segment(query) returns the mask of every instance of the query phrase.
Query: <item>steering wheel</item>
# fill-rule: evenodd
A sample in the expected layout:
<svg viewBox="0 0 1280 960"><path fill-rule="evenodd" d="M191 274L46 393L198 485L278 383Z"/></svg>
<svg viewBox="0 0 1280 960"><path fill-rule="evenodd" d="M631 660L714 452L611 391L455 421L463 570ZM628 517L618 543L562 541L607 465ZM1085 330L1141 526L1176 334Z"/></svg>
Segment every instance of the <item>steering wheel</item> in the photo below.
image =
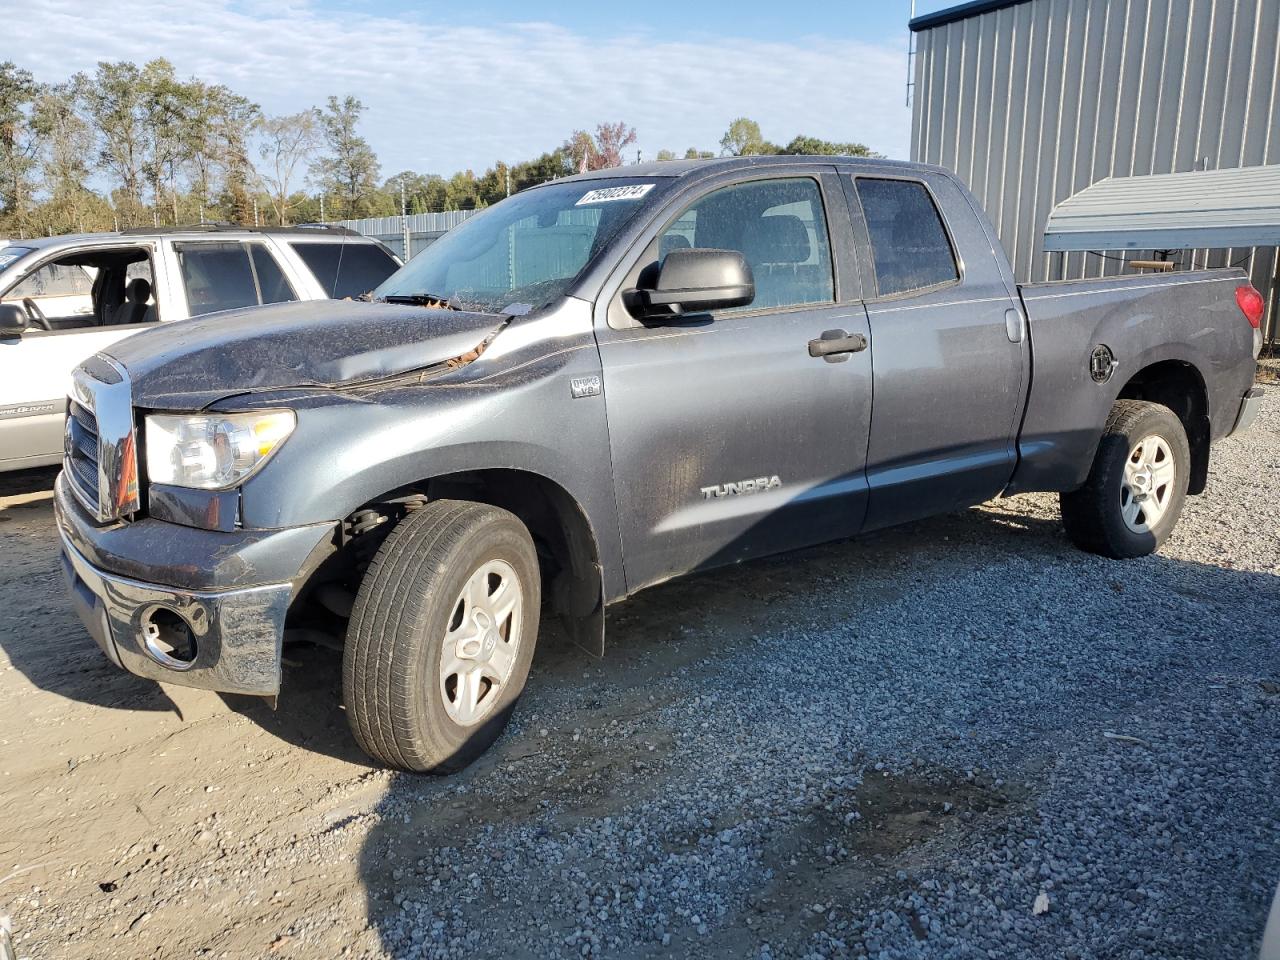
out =
<svg viewBox="0 0 1280 960"><path fill-rule="evenodd" d="M23 306L26 311L31 322L41 329L48 331L52 331L52 327L41 309L32 298L24 298L22 301Z"/></svg>

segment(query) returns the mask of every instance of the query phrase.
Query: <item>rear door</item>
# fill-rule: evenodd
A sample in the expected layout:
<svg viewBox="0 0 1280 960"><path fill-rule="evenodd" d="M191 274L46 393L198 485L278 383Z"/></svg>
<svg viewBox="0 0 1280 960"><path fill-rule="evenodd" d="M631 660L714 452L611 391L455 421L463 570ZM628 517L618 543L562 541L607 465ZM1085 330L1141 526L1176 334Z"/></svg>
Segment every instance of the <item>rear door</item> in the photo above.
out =
<svg viewBox="0 0 1280 960"><path fill-rule="evenodd" d="M875 289L867 304L874 359L874 405L867 459L870 493L865 529L875 529L977 503L998 495L1008 483L1016 463L1016 431L1025 396L1029 356L1020 309L1001 270L989 236L964 194L949 177L929 172L904 177L896 168L860 167L846 182L856 228L869 246Z"/></svg>
<svg viewBox="0 0 1280 960"><path fill-rule="evenodd" d="M612 461L629 590L682 573L853 534L862 521L866 491L864 463L870 412L871 364L868 350L827 358L810 356L809 343L832 331L866 337L867 323L853 258L847 207L832 168L788 166L784 172L718 180L680 198L641 243L642 250L602 300L597 320ZM671 250L686 247L738 249L753 267L757 300L750 306L648 327L629 314L620 294Z"/></svg>

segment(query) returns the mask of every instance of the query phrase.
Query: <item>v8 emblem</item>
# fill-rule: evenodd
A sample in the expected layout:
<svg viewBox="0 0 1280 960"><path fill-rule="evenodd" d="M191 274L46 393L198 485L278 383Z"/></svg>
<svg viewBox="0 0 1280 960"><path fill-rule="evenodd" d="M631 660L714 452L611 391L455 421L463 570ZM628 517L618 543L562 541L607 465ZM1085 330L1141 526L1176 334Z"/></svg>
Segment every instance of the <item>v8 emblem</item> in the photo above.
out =
<svg viewBox="0 0 1280 960"><path fill-rule="evenodd" d="M602 394L602 384L601 377L597 375L571 378L571 394L574 399L596 396Z"/></svg>

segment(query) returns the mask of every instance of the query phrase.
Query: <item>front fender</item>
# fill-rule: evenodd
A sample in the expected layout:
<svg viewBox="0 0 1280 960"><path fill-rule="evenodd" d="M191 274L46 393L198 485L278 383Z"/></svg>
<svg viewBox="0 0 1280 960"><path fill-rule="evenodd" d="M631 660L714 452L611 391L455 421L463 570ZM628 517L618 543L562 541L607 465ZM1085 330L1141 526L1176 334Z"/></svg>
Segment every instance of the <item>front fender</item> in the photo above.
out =
<svg viewBox="0 0 1280 960"><path fill-rule="evenodd" d="M600 374L598 356L592 340L589 349L572 349L476 382L397 386L375 394L314 393L272 398L272 404L286 404L297 411L298 427L268 465L244 484L241 497L242 523L249 528L276 528L343 519L361 506L401 488L451 474L470 471L504 469L539 475L559 486L580 506L595 536L610 595L621 593L622 566L603 395L574 399L568 385L573 378Z"/></svg>

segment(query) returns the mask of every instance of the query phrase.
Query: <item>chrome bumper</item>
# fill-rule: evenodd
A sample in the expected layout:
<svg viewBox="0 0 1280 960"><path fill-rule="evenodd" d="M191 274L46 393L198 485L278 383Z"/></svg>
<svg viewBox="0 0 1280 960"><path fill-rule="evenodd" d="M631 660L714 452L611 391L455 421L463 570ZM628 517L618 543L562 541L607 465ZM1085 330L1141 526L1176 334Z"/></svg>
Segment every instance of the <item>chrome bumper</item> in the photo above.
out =
<svg viewBox="0 0 1280 960"><path fill-rule="evenodd" d="M1261 406L1261 400L1265 391L1259 387L1253 387L1244 395L1236 421L1230 433L1233 435L1247 430L1256 418Z"/></svg>
<svg viewBox="0 0 1280 960"><path fill-rule="evenodd" d="M272 696L280 689L281 651L285 619L292 592L290 582L211 592L184 590L117 577L95 567L73 547L61 528L62 564L74 608L93 639L115 665L141 677L215 691ZM187 663L168 657L146 628L158 610L182 618L194 643L194 654Z"/></svg>

